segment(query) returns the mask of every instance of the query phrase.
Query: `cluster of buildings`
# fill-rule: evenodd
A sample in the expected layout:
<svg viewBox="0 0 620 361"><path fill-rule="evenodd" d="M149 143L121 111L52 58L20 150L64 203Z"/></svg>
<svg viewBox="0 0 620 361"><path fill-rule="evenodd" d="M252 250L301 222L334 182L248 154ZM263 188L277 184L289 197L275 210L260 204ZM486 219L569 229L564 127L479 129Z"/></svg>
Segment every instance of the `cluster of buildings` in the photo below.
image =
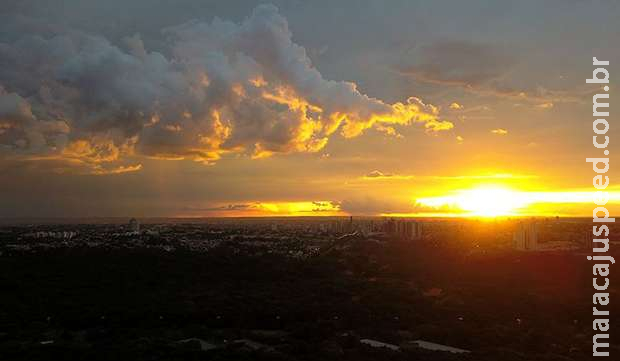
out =
<svg viewBox="0 0 620 361"><path fill-rule="evenodd" d="M0 232L0 255L10 255L14 252L35 252L58 248L140 249L158 249L168 252L183 250L194 252L209 252L218 247L227 247L233 254L252 255L278 254L291 258L306 258L317 254L319 249L333 238L326 225L316 227L316 222L278 222L278 226L274 227L271 221L257 220L223 220L182 223L178 221L150 223L143 226L133 217L129 222L120 224L29 225L8 227Z"/></svg>
<svg viewBox="0 0 620 361"><path fill-rule="evenodd" d="M58 239L69 240L75 237L78 233L74 231L39 231L26 234L26 237L32 237L30 238L40 239L49 238Z"/></svg>
<svg viewBox="0 0 620 361"><path fill-rule="evenodd" d="M422 223L414 220L404 219L391 219L384 223L383 227L386 234L396 237L400 239L409 240L417 240L422 239Z"/></svg>
<svg viewBox="0 0 620 361"><path fill-rule="evenodd" d="M519 222L514 233L513 238L513 248L520 250L538 250L538 224L533 221L529 222Z"/></svg>
<svg viewBox="0 0 620 361"><path fill-rule="evenodd" d="M344 234L359 233L368 236L384 236L392 239L409 240L418 240L422 238L422 222L413 219L401 218L378 219L374 218L364 219L365 218L355 219L352 216L345 219L336 220L332 222L329 231L335 235L340 236Z"/></svg>
<svg viewBox="0 0 620 361"><path fill-rule="evenodd" d="M582 220L564 220L531 219L518 221L515 226L512 239L512 247L517 250L524 251L564 251L571 250L575 251L584 250L591 250L593 247L593 237L591 229L591 222L585 222Z"/></svg>
<svg viewBox="0 0 620 361"><path fill-rule="evenodd" d="M16 227L3 233L7 237L5 242L0 242L0 247L4 247L7 251L35 251L44 249L80 247L93 248L126 249L153 248L170 252L180 249L196 252L208 252L220 246L228 247L236 254L277 254L295 258L306 258L318 255L322 249L328 248L337 240L346 236L352 236L356 239L393 240L417 240L422 238L422 223L412 219L396 218L376 218L333 217L327 218L238 219L172 220L154 223L153 220L142 226L135 217L124 223L57 225L31 225Z"/></svg>
<svg viewBox="0 0 620 361"><path fill-rule="evenodd" d="M0 228L0 247L8 251L46 249L58 247L151 248L160 248L166 251L181 249L197 252L208 252L220 246L232 248L237 254L276 254L302 258L316 255L345 239L387 242L394 240L420 242L434 246L456 247L466 247L477 250L488 250L492 248L510 248L521 251L555 251L592 249L591 224L585 220L575 219L524 219L493 221L486 221L463 219L420 219L365 217L309 217L289 218L214 219L192 219L148 220L143 226L135 217L124 223L45 225L29 225Z"/></svg>

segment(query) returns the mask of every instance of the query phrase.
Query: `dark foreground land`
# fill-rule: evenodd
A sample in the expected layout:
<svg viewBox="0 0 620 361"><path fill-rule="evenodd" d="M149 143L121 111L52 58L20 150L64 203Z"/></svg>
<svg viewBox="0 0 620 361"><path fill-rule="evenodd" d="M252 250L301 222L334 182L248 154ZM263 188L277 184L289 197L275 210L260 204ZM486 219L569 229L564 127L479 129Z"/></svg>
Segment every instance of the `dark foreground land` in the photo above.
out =
<svg viewBox="0 0 620 361"><path fill-rule="evenodd" d="M307 259L295 259L266 254L259 256L241 254L231 247L223 246L206 253L183 251L168 252L158 249L119 249L75 248L0 256L0 359L72 360L384 360L583 360L592 358L592 306L591 265L584 256L567 253L517 253L510 251L476 252L400 243L379 244L361 240L350 247ZM409 346L411 341L420 339L473 351L463 354L429 351ZM620 305L616 287L611 296L612 329L619 325ZM359 339L371 339L402 346L398 351L361 344ZM612 354L620 354L616 335L612 334Z"/></svg>

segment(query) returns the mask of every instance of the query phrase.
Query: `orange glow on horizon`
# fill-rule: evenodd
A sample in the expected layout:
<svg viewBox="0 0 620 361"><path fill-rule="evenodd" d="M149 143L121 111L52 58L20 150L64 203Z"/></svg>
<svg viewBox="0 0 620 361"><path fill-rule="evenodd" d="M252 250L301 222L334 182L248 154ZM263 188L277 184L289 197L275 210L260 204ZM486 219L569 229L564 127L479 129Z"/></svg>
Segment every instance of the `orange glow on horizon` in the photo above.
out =
<svg viewBox="0 0 620 361"><path fill-rule="evenodd" d="M267 217L274 216L278 217L309 216L345 216L346 214L341 211L338 204L328 201L298 201L294 202L252 202L247 204L237 205L230 205L213 208L208 212L208 216L223 217ZM191 215L180 215L183 216L193 216ZM204 216L203 213L198 216Z"/></svg>
<svg viewBox="0 0 620 361"><path fill-rule="evenodd" d="M452 191L448 195L420 198L415 201L417 205L430 211L419 214L426 214L463 217L483 217L522 216L550 216L563 215L584 216L589 215L595 206L593 200L593 191L523 191L500 185L483 185L467 189ZM620 205L620 191L609 191L609 206Z"/></svg>
<svg viewBox="0 0 620 361"><path fill-rule="evenodd" d="M377 172L372 175L351 180L347 185L358 192L358 196L346 194L341 198L322 200L297 200L293 201L279 200L248 200L236 205L219 205L202 212L198 209L194 212L180 216L254 217L309 216L362 216L440 218L495 218L518 217L591 217L592 211L596 206L593 199L594 193L591 189L545 189L539 184L536 176L503 173L497 174L450 176L418 176ZM608 190L609 199L606 206L612 214L620 213L620 189L616 187Z"/></svg>

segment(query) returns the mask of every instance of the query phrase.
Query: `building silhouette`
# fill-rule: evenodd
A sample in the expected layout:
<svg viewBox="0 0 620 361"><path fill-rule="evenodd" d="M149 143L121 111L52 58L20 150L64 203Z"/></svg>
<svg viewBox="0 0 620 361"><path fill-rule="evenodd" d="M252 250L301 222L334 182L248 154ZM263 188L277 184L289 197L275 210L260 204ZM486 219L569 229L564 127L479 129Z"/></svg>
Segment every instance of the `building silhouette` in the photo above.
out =
<svg viewBox="0 0 620 361"><path fill-rule="evenodd" d="M130 232L139 233L140 231L140 225L136 218L131 218L129 222L129 228Z"/></svg>
<svg viewBox="0 0 620 361"><path fill-rule="evenodd" d="M405 240L416 240L422 238L422 231L421 224L417 221L406 219L390 219L385 223L384 228L384 232L394 237Z"/></svg>
<svg viewBox="0 0 620 361"><path fill-rule="evenodd" d="M583 248L587 250L592 250L594 247L594 240L592 232L589 230L587 231L586 231L584 235L584 239Z"/></svg>
<svg viewBox="0 0 620 361"><path fill-rule="evenodd" d="M538 224L534 221L529 222L519 222L515 231L513 235L513 247L518 250L536 250L538 247Z"/></svg>

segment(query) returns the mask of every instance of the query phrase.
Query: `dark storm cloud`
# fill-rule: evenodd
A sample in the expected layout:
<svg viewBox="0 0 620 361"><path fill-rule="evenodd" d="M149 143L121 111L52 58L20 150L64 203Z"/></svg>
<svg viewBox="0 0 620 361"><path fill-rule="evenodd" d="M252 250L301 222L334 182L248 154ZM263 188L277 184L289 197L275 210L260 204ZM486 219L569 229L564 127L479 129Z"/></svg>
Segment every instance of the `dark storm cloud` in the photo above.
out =
<svg viewBox="0 0 620 361"><path fill-rule="evenodd" d="M67 123L61 120L44 120L36 118L28 101L15 93L9 93L0 86L0 154L11 151L32 154L43 153L63 147L66 142L66 136L69 131Z"/></svg>
<svg viewBox="0 0 620 361"><path fill-rule="evenodd" d="M332 134L339 130L346 137L355 137L370 127L392 124L405 125L419 121L430 131L449 129L453 124L438 119L437 109L413 97L402 103L389 104L361 93L353 82L327 80L312 66L304 48L294 43L286 20L273 5L261 5L239 24L215 18L212 22L192 21L162 29L157 42L164 45L156 50L149 50L139 34L129 34L115 43L103 36L22 16L11 18L4 16L0 41L0 119L2 154L11 157L21 156L30 159L68 159L90 165L94 173L139 169L136 164L102 170L100 163L122 162L125 157L139 155L168 159L188 158L210 164L226 152L248 153L255 157L264 157L275 153L314 152L323 148Z"/></svg>

